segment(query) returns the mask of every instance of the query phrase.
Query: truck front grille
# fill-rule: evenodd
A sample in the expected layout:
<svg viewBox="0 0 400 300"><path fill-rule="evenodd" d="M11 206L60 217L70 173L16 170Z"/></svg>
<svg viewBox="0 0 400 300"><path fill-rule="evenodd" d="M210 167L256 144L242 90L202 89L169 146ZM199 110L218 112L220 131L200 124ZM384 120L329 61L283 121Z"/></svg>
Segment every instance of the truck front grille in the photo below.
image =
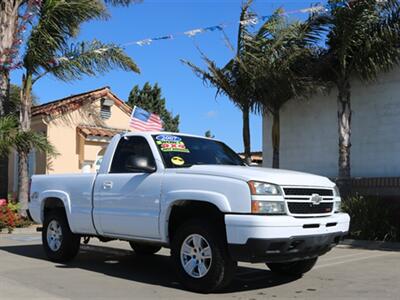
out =
<svg viewBox="0 0 400 300"><path fill-rule="evenodd" d="M326 202L315 205L309 202L288 202L288 204L289 212L293 214L327 214L332 212L333 207L333 203L331 202Z"/></svg>
<svg viewBox="0 0 400 300"><path fill-rule="evenodd" d="M318 188L296 187L283 187L284 195L286 201L288 206L289 213L299 217L310 217L313 215L329 215L333 213L333 204L334 196L333 189L325 188ZM314 193L322 197L321 202L318 204L312 202L311 200Z"/></svg>
<svg viewBox="0 0 400 300"><path fill-rule="evenodd" d="M285 195L292 196L310 196L313 194L317 194L321 196L333 196L333 190L331 189L326 189L308 188L284 188L284 191Z"/></svg>

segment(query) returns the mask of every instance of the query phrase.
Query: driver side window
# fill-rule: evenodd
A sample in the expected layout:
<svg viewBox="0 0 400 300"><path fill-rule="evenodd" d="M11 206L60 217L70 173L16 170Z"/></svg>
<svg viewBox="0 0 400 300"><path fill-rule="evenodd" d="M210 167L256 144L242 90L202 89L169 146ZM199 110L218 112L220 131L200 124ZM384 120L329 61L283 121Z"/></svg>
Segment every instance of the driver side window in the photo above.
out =
<svg viewBox="0 0 400 300"><path fill-rule="evenodd" d="M140 173L143 171L136 170L132 164L136 157L144 157L148 159L149 164L155 166L155 161L150 147L147 141L144 137L134 136L128 136L121 139L114 154L114 157L112 162L111 167L110 173Z"/></svg>

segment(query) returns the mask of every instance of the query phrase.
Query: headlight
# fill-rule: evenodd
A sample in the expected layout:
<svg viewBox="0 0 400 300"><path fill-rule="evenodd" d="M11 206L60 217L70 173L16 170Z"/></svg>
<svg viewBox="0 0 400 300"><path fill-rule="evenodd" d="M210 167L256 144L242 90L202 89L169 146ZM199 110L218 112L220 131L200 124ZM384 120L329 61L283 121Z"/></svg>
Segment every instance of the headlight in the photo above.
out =
<svg viewBox="0 0 400 300"><path fill-rule="evenodd" d="M277 215L285 214L285 206L283 201L260 201L252 200L252 213L257 214L271 214L269 215L279 214Z"/></svg>
<svg viewBox="0 0 400 300"><path fill-rule="evenodd" d="M281 195L281 191L279 187L279 186L272 184L263 182L253 181L249 181L248 183L250 188L251 194L254 195Z"/></svg>
<svg viewBox="0 0 400 300"><path fill-rule="evenodd" d="M334 213L338 213L341 212L341 201L335 201L334 204Z"/></svg>
<svg viewBox="0 0 400 300"><path fill-rule="evenodd" d="M339 189L335 184L334 189L334 196L336 197L340 197L340 193Z"/></svg>

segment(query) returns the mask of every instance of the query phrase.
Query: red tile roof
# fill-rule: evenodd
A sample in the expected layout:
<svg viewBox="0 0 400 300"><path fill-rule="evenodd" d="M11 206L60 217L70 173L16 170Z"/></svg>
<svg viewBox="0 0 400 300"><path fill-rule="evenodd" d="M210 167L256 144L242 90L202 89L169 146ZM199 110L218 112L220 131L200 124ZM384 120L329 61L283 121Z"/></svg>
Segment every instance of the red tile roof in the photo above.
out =
<svg viewBox="0 0 400 300"><path fill-rule="evenodd" d="M84 125L81 125L77 127L77 131L86 138L88 136L108 137L112 137L117 134L122 132L124 130L105 127L101 127Z"/></svg>
<svg viewBox="0 0 400 300"><path fill-rule="evenodd" d="M130 116L132 109L114 94L111 91L109 87L104 87L98 89L75 95L70 96L65 98L53 101L42 105L36 106L32 108L32 116L43 115L61 115L68 112L75 110L79 108L86 103L95 101L105 97L112 99L117 106L122 110Z"/></svg>

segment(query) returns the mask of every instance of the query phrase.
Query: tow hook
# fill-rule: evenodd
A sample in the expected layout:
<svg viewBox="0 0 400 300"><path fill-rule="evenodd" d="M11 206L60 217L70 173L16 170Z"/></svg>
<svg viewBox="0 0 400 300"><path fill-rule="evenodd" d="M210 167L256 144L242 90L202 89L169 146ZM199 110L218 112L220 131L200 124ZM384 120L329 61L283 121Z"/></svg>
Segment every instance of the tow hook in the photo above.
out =
<svg viewBox="0 0 400 300"><path fill-rule="evenodd" d="M90 239L89 235L88 237L87 235L85 238L84 236L83 243L86 245L89 243Z"/></svg>

